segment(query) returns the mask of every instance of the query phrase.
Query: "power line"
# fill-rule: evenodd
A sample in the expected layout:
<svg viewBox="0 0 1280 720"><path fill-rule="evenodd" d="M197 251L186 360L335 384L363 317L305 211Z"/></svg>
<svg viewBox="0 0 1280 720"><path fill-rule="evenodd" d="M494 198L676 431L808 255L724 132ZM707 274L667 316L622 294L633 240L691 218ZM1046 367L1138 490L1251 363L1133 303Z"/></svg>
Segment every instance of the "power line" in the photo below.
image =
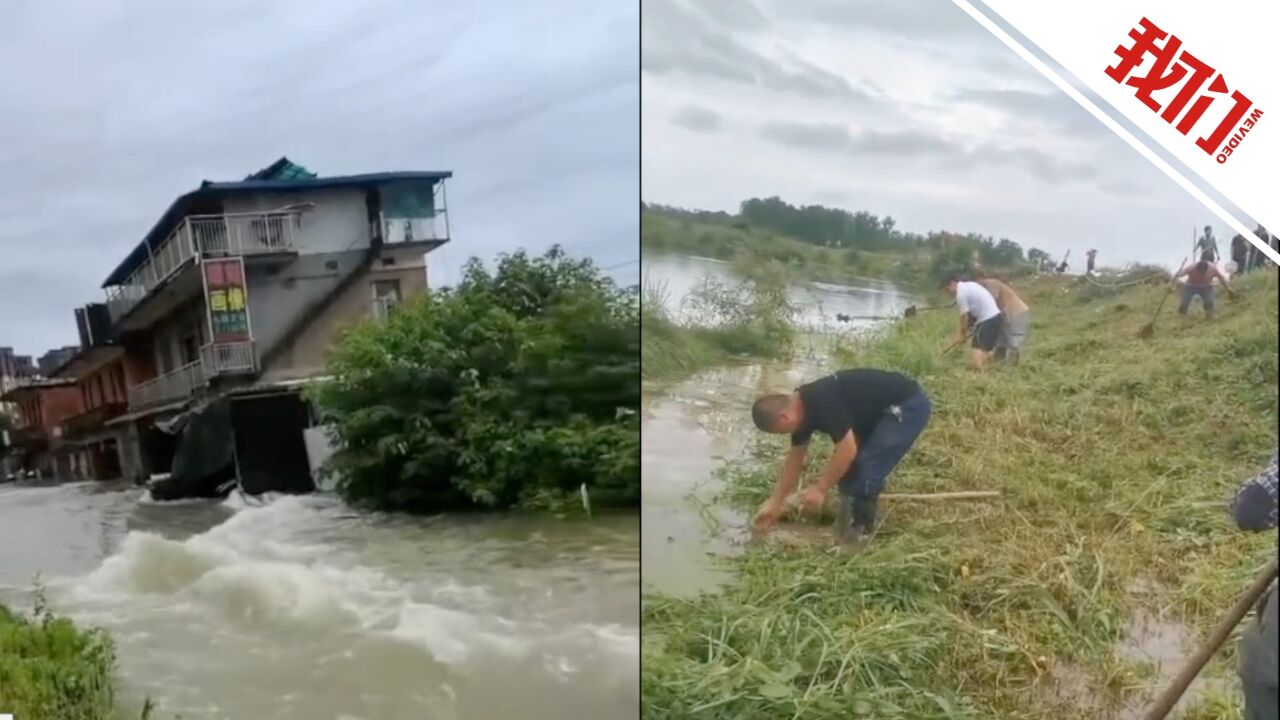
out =
<svg viewBox="0 0 1280 720"><path fill-rule="evenodd" d="M619 268L638 263L641 259L637 258L635 259L623 262L601 268L601 270L606 271Z"/></svg>

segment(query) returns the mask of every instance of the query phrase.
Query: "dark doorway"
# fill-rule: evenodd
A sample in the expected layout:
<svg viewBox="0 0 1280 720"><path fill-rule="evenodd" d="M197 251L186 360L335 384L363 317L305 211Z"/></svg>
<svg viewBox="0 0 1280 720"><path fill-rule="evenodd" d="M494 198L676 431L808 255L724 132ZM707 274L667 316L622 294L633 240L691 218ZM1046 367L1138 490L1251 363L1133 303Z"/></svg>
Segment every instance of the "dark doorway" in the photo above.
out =
<svg viewBox="0 0 1280 720"><path fill-rule="evenodd" d="M171 472L171 470L179 439L179 435L166 433L152 425L139 425L139 435L144 464L147 471L152 474L162 474Z"/></svg>
<svg viewBox="0 0 1280 720"><path fill-rule="evenodd" d="M297 393L235 399L232 404L232 421L235 438L236 458L243 490L251 495L269 492L303 493L315 490L302 431L311 425L308 407Z"/></svg>

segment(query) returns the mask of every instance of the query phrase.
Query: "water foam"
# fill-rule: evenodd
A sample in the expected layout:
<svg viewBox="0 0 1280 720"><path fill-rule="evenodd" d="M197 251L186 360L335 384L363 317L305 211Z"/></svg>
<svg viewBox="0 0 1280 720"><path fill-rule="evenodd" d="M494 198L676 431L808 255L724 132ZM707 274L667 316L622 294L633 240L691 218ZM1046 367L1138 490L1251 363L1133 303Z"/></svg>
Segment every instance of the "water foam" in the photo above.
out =
<svg viewBox="0 0 1280 720"><path fill-rule="evenodd" d="M514 622L494 612L483 588L463 585L450 578L409 585L382 572L350 561L332 545L304 542L300 539L340 520L342 506L329 498L284 496L259 505L245 505L221 525L181 541L142 531L129 532L115 555L69 589L81 600L105 610L148 600L171 611L204 616L213 614L242 629L269 626L275 630L292 629L313 634L356 630L420 647L441 663L464 663L478 654L516 659L528 655L534 643L560 634L533 622ZM638 649L638 641L631 641L631 651ZM471 611L484 606L483 614Z"/></svg>

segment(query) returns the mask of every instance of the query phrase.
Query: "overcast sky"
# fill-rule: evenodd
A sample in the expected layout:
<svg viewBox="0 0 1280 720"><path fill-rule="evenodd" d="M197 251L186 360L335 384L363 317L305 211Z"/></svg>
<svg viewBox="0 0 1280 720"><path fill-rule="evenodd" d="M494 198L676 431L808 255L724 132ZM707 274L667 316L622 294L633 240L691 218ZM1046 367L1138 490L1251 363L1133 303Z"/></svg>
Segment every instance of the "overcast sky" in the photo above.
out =
<svg viewBox="0 0 1280 720"><path fill-rule="evenodd" d="M1070 249L1072 270L1081 270L1084 252L1096 246L1103 266L1138 260L1176 266L1193 244L1193 227L1213 224L1223 251L1232 232L1179 187L948 0L761 0L727 3L710 0L644 0L642 64L643 199L688 208L734 211L744 197L777 195L794 204L820 204L893 216L901 230L975 232L1045 249L1058 258Z"/></svg>
<svg viewBox="0 0 1280 720"><path fill-rule="evenodd" d="M102 299L101 282L175 198L206 180L237 180L284 155L322 175L392 170L453 170L448 192L453 243L428 258L451 269L471 254L487 258L521 246L540 251L556 242L609 267L637 259L638 133L638 3L584 0L520 3L479 0L463 3L372 0L357 3L139 0L123 3L11 0L0 4L0 240L0 342L28 355L77 341L72 308ZM633 282L638 266L630 264L611 271Z"/></svg>

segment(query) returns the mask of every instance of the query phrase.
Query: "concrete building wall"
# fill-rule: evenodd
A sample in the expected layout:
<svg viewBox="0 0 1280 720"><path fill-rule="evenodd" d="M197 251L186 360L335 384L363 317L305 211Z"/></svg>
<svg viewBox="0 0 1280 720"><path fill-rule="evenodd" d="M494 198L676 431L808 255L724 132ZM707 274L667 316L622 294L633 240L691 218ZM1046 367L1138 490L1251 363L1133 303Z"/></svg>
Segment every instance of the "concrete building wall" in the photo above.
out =
<svg viewBox="0 0 1280 720"><path fill-rule="evenodd" d="M370 244L370 227L364 192L357 189L336 189L286 194L267 194L227 199L224 205L227 213L267 212L298 203L313 203L315 207L303 213L298 238L298 249L301 254L328 253L367 248Z"/></svg>
<svg viewBox="0 0 1280 720"><path fill-rule="evenodd" d="M83 410L79 388L73 385L43 389L40 394L40 402L42 414L41 423L42 429L50 436L54 435L54 430L66 419L78 414Z"/></svg>
<svg viewBox="0 0 1280 720"><path fill-rule="evenodd" d="M154 369L160 374L170 372L199 357L199 348L209 341L208 321L203 297L197 297L172 312L151 329L150 344ZM184 342L189 340L194 342L195 356L184 353Z"/></svg>
<svg viewBox="0 0 1280 720"><path fill-rule="evenodd" d="M248 268L246 274L251 327L259 359L273 350L297 324L312 316L348 275L356 270L364 259L367 249L301 256L285 267L276 269L260 268Z"/></svg>
<svg viewBox="0 0 1280 720"><path fill-rule="evenodd" d="M276 381L302 378L323 373L329 349L342 330L370 316L373 305L373 284L380 280L398 280L402 301L426 291L426 264L422 248L399 248L384 246L370 266L312 319L304 331L290 342L263 372L263 380Z"/></svg>

